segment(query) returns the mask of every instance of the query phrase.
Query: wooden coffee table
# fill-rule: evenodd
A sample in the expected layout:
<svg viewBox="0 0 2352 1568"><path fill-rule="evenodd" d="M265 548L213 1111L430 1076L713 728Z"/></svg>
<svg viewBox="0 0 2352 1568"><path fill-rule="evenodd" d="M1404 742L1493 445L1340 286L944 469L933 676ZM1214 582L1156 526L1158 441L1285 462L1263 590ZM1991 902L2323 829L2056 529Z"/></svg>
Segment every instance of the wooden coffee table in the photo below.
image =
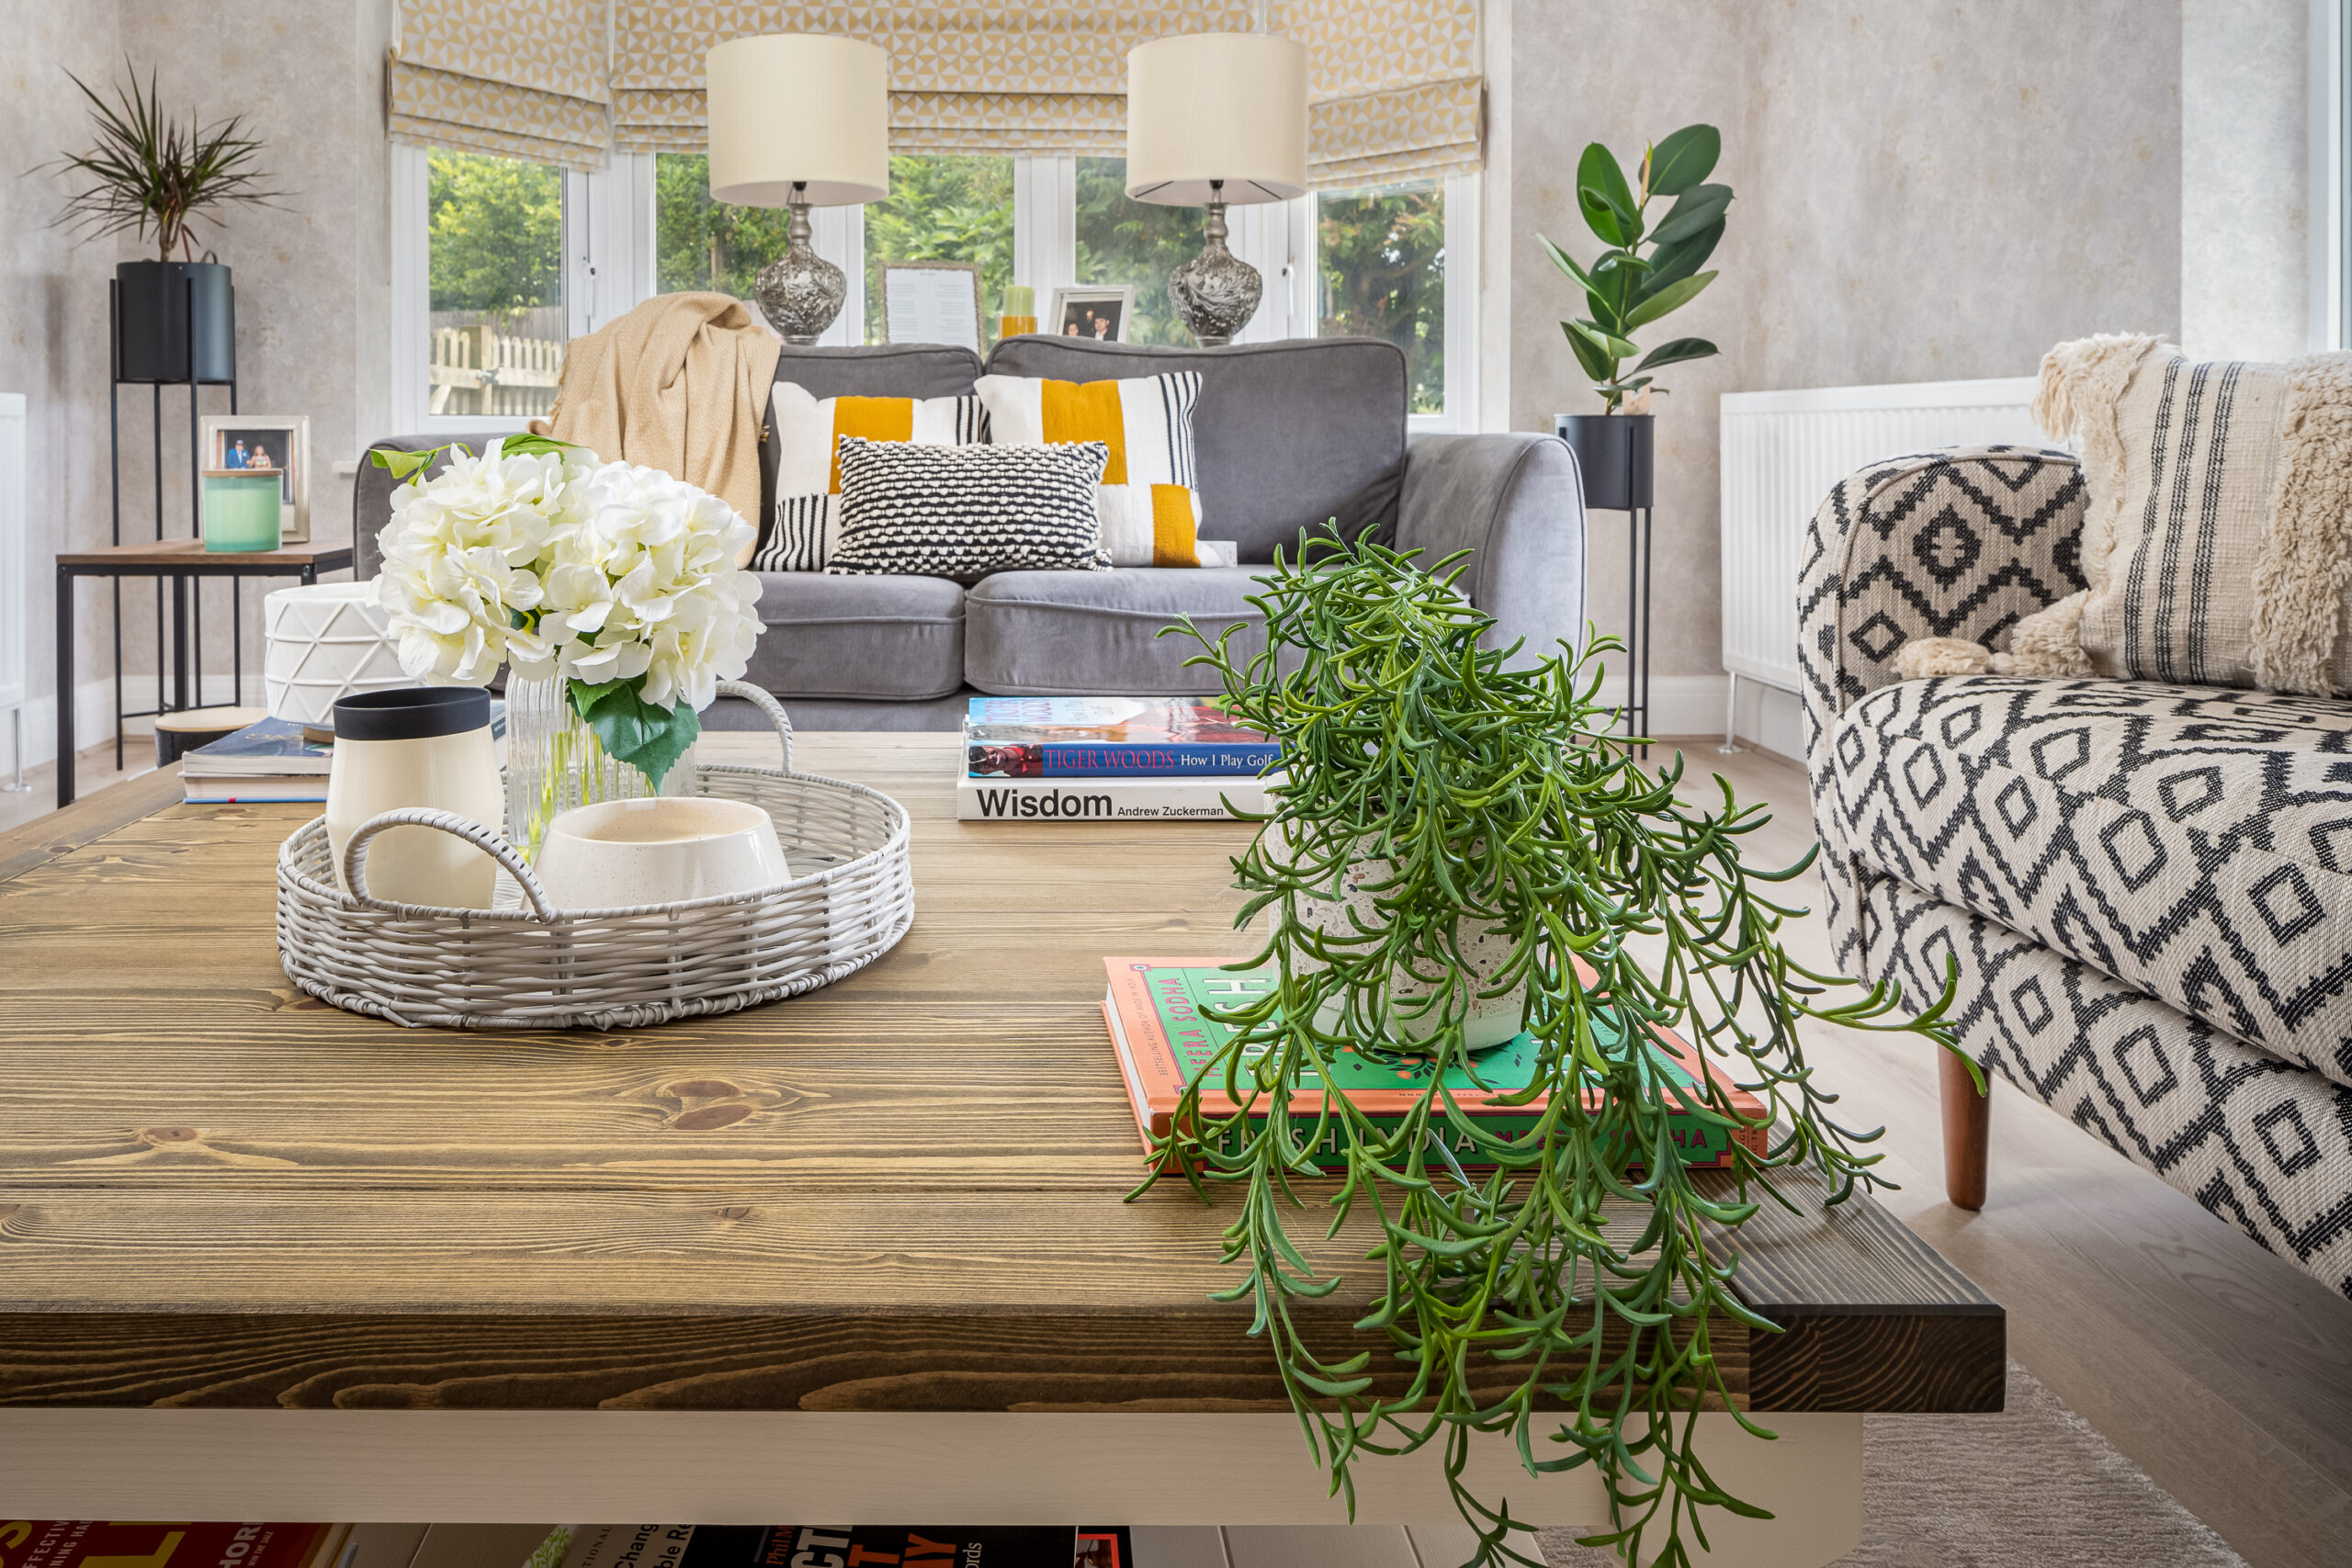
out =
<svg viewBox="0 0 2352 1568"><path fill-rule="evenodd" d="M0 840L0 1461L13 1511L33 1517L650 1518L760 1523L782 1517L1254 1525L1340 1522L1243 1310L1207 1300L1236 1277L1216 1259L1231 1204L1204 1209L1178 1186L1126 1204L1141 1153L1098 1013L1105 952L1234 953L1227 857L1248 836L1237 824L977 825L953 820L951 736L807 736L801 764L888 790L912 811L918 919L900 947L843 984L765 1008L628 1034L406 1031L324 1007L285 980L273 944L275 849L311 807L180 806L171 772L114 788ZM1997 1410L2005 1369L2002 1310L1876 1204L1861 1199L1833 1213L1760 1214L1743 1237L1742 1291L1786 1333L1717 1327L1742 1400L1783 1437L1764 1444L1706 1416L1716 1475L1781 1517L1711 1522L1720 1561L1809 1568L1849 1551L1860 1534L1860 1412ZM1433 1453L1366 1466L1358 1519L1385 1525L1453 1521ZM1483 1483L1538 1522L1592 1524L1602 1516L1589 1472L1534 1483L1493 1454ZM1344 1344L1371 1287L1354 1235L1318 1252L1348 1282L1312 1321ZM716 736L704 758L772 759L772 738Z"/></svg>

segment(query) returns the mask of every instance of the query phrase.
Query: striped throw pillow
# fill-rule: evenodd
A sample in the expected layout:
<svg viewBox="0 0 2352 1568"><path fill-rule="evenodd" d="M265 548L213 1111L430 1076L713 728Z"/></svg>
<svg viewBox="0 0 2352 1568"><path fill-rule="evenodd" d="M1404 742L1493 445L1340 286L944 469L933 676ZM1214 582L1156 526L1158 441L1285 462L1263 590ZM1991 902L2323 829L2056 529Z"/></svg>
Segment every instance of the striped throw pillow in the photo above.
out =
<svg viewBox="0 0 2352 1568"><path fill-rule="evenodd" d="M975 386L988 412L993 442L1007 446L1099 442L1108 453L1097 499L1103 547L1114 566L1197 567L1204 564L1196 547L1201 522L1192 420L1202 385L1198 372L1180 372L1085 383L993 375L980 377Z"/></svg>
<svg viewBox="0 0 2352 1568"><path fill-rule="evenodd" d="M773 512L751 566L757 571L819 571L827 567L838 532L841 484L836 445L842 437L940 446L975 446L988 440L987 415L978 397L970 395L933 399L843 397L818 400L797 384L778 381L770 392L770 451L774 459Z"/></svg>
<svg viewBox="0 0 2352 1568"><path fill-rule="evenodd" d="M840 526L828 573L930 575L968 581L999 570L1105 570L1110 564L1100 549L1094 496L1107 454L1102 443L1030 446L947 446L868 440L850 434L840 439Z"/></svg>

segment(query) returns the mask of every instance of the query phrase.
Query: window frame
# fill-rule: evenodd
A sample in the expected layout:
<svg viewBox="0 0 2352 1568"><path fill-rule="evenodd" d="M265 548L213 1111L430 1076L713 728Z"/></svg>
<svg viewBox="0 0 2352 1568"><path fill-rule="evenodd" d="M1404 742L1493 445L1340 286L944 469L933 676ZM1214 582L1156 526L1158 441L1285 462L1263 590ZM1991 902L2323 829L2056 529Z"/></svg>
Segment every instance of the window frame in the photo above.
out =
<svg viewBox="0 0 2352 1568"><path fill-rule="evenodd" d="M616 153L603 170L564 172L562 290L567 328L572 337L593 332L657 291L655 153ZM527 421L479 415L431 415L427 373L429 309L428 152L422 146L394 142L391 155L391 392L396 424L404 434L454 439L520 432ZM1317 192L1291 201L1229 208L1229 246L1267 280L1262 304L1237 343L1263 343L1318 336ZM1408 415L1408 435L1477 430L1480 175L1476 172L1445 175L1445 413ZM1014 279L1035 288L1042 315L1055 288L1075 282L1076 156L1014 156ZM821 346L854 346L865 317L864 209L855 206L812 209L812 248L846 273L849 296Z"/></svg>

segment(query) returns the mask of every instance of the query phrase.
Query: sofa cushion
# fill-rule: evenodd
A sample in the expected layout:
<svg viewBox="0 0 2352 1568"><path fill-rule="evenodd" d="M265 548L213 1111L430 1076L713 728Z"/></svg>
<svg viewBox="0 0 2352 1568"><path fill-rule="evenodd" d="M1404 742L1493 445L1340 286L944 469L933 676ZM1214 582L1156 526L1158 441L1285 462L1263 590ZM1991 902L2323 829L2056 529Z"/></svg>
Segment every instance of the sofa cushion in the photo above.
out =
<svg viewBox="0 0 2352 1568"><path fill-rule="evenodd" d="M1263 615L1245 601L1262 585L1247 567L1195 569L1132 568L1093 572L1021 571L991 574L967 592L966 675L972 686L991 694L1027 695L1095 694L1171 695L1216 694L1222 686L1214 672L1183 663L1200 646L1189 637L1156 634L1185 614L1211 637L1238 621L1250 629L1232 639L1237 659L1263 648Z"/></svg>
<svg viewBox="0 0 2352 1568"><path fill-rule="evenodd" d="M1405 460L1407 376L1404 355L1392 343L1373 339L1300 340L1204 350L1100 343L1024 334L1002 341L988 357L989 374L1087 382L1197 370L1203 380L1193 420L1203 537L1238 540L1244 563L1270 561L1276 546L1294 546L1302 528L1322 531L1329 518L1348 536L1393 534Z"/></svg>
<svg viewBox="0 0 2352 1568"><path fill-rule="evenodd" d="M836 576L800 572L763 572L757 609L766 627L754 648L746 678L790 705L796 698L931 699L953 694L962 686L965 649L965 593L956 582L926 576Z"/></svg>
<svg viewBox="0 0 2352 1568"><path fill-rule="evenodd" d="M1869 694L1836 722L1824 826L1863 865L2039 942L2282 1059L2352 1085L2352 714L2342 701L2211 687L1981 676L1898 682Z"/></svg>

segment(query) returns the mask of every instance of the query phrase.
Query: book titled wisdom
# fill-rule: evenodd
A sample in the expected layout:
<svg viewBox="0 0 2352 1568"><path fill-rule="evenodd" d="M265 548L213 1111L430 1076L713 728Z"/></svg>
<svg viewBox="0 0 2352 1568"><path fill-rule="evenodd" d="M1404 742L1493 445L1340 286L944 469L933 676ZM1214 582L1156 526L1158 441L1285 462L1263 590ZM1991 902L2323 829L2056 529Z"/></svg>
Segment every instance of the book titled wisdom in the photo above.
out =
<svg viewBox="0 0 2352 1568"><path fill-rule="evenodd" d="M1236 821L1234 810L1263 814L1272 808L1269 787L1280 784L1283 775L1277 773L1263 779L1249 777L1126 777L1074 779L958 778L956 791L957 818L971 821L1073 822L1157 820Z"/></svg>
<svg viewBox="0 0 2352 1568"><path fill-rule="evenodd" d="M980 697L970 698L964 727L967 774L972 778L1251 777L1279 761L1280 746L1263 734L1237 724L1212 700L1193 698L1060 697Z"/></svg>
<svg viewBox="0 0 2352 1568"><path fill-rule="evenodd" d="M1210 1013L1229 1010L1277 988L1273 969L1231 970L1200 958L1114 957L1104 959L1109 983L1102 1011L1145 1143L1168 1137L1185 1089L1214 1062L1238 1031ZM1669 1115L1670 1134L1687 1165L1700 1168L1728 1165L1735 1142L1759 1156L1766 1148L1763 1105L1668 1032L1656 1030L1645 1043L1670 1082L1688 1089L1698 1071L1724 1089L1743 1126L1727 1120L1697 1100ZM1400 1125L1430 1079L1427 1064L1412 1055L1385 1061L1343 1045L1331 1059L1329 1087L1304 1077L1291 1113L1302 1136L1311 1130L1320 1106L1316 1089L1338 1089L1382 1132ZM1476 1078L1461 1064L1449 1065L1444 1079L1460 1109L1494 1137L1521 1137L1537 1124L1548 1101L1543 1095L1521 1106L1493 1103L1533 1082L1539 1066L1536 1042L1525 1033L1476 1056ZM1329 1122L1315 1160L1326 1171L1345 1169L1342 1124ZM1433 1125L1431 1132L1465 1169L1478 1167L1476 1145L1458 1130ZM1203 1086L1199 1103L1204 1118L1230 1118L1236 1107L1222 1089L1222 1071ZM1216 1153L1238 1152L1237 1133ZM1598 1087L1588 1091L1589 1103L1599 1103Z"/></svg>

